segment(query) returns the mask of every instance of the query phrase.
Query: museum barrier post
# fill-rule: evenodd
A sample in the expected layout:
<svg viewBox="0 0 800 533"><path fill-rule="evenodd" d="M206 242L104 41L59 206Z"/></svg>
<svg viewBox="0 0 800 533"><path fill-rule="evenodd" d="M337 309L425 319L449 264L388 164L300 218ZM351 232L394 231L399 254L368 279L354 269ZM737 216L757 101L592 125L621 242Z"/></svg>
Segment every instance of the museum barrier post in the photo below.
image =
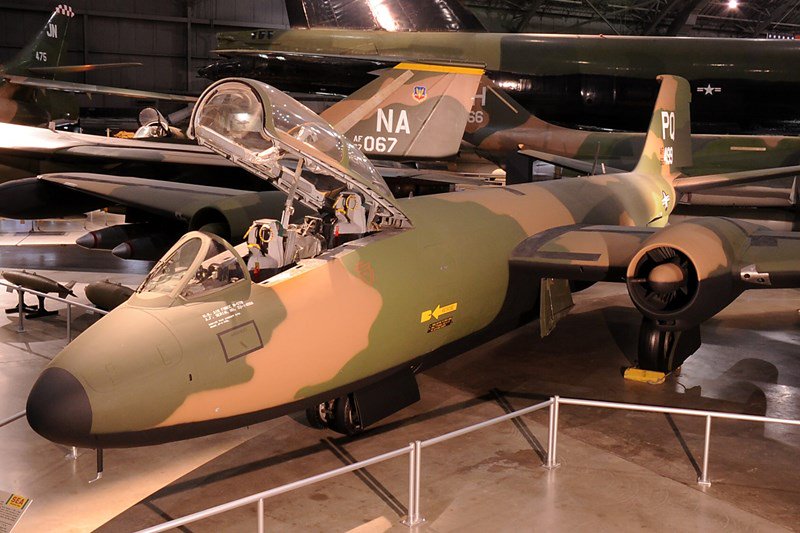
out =
<svg viewBox="0 0 800 533"><path fill-rule="evenodd" d="M559 406L559 396L552 396L549 411L548 447L547 452L547 462L544 467L551 470L559 467L560 465L557 461L557 436L558 428Z"/></svg>
<svg viewBox="0 0 800 533"><path fill-rule="evenodd" d="M0 285L5 286L7 291L17 291L19 297L17 307L18 319L17 332L21 333L25 332L25 328L24 324L25 318L25 310L24 297L25 293L29 293L39 297L62 303L67 306L66 315L67 343L71 342L72 338L72 308L76 306L81 308L91 313L96 313L102 315L108 314L108 311L92 306L69 300L12 284L0 282Z"/></svg>
<svg viewBox="0 0 800 533"><path fill-rule="evenodd" d="M426 520L420 516L419 510L420 502L420 482L421 460L421 451L422 445L421 441L416 441L408 445L412 447L409 456L409 497L408 516L401 522L409 527L418 525Z"/></svg>
<svg viewBox="0 0 800 533"><path fill-rule="evenodd" d="M702 486L707 487L712 484L708 478L708 465L710 448L711 416L707 415L706 417L705 434L703 458L703 464L701 476L698 480L698 484Z"/></svg>
<svg viewBox="0 0 800 533"><path fill-rule="evenodd" d="M71 343L72 337L72 306L68 304L67 309L67 344Z"/></svg>
<svg viewBox="0 0 800 533"><path fill-rule="evenodd" d="M24 293L22 290L18 290L18 321L17 332L24 332Z"/></svg>
<svg viewBox="0 0 800 533"><path fill-rule="evenodd" d="M17 413L0 421L0 427L2 427L12 422L25 416L26 415L26 411L24 410L22 411Z"/></svg>
<svg viewBox="0 0 800 533"><path fill-rule="evenodd" d="M543 467L554 468L559 466L557 459L557 438L560 404L651 413L665 413L705 418L705 435L703 465L701 475L698 479L699 484L706 486L711 484L708 475L711 423L711 418L791 425L800 427L800 420L782 419L763 416L637 404L568 398L554 396L546 401L426 440L413 442L403 448L333 470L258 493L142 530L137 533L157 533L191 523L246 505L257 502L259 506L259 531L263 531L263 500L275 496L403 455L409 455L409 496L408 515L403 523L408 526L414 526L426 521L420 515L421 449L548 407L550 412L547 459ZM0 422L0 426L18 417L24 416L24 412Z"/></svg>

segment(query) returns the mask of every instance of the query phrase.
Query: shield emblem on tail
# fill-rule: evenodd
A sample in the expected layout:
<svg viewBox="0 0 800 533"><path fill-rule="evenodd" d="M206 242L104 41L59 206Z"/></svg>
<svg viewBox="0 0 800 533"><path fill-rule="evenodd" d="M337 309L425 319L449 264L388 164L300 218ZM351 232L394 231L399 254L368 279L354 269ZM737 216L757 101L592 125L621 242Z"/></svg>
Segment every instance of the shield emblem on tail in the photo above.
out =
<svg viewBox="0 0 800 533"><path fill-rule="evenodd" d="M419 102L421 102L425 100L427 96L427 90L425 86L415 86L413 89L413 98Z"/></svg>

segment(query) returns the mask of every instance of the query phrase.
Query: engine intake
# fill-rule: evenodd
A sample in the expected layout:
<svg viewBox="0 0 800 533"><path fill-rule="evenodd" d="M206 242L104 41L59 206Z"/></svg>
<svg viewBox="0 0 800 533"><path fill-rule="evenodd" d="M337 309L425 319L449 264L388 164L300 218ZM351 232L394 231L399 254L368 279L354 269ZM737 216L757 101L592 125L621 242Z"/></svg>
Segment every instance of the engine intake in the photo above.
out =
<svg viewBox="0 0 800 533"><path fill-rule="evenodd" d="M629 294L634 304L645 317L655 321L661 330L687 330L707 320L729 305L744 289L739 279L739 267L751 233L755 227L725 218L691 219L674 225L658 232L645 241L629 264L626 281Z"/></svg>

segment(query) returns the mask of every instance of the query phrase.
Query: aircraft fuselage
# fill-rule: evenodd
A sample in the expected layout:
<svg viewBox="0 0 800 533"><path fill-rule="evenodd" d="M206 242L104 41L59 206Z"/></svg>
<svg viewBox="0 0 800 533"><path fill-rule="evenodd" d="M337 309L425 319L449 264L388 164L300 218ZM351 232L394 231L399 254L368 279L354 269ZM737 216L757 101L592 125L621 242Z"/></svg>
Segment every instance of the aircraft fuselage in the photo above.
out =
<svg viewBox="0 0 800 533"><path fill-rule="evenodd" d="M411 229L382 231L342 245L275 276L244 291L239 284L199 300L157 304L138 294L79 336L46 369L31 392L27 413L34 430L56 442L92 447L122 447L170 441L238 427L314 405L419 361L481 332L507 330L520 324L520 316L535 317L539 280L532 277L511 280L508 255L522 240L549 228L574 224L662 225L668 213L662 204L663 190L675 198L668 182L627 174L437 195L398 201L415 226ZM38 391L68 391L75 403L45 404ZM148 331L147 349L142 349L141 331Z"/></svg>

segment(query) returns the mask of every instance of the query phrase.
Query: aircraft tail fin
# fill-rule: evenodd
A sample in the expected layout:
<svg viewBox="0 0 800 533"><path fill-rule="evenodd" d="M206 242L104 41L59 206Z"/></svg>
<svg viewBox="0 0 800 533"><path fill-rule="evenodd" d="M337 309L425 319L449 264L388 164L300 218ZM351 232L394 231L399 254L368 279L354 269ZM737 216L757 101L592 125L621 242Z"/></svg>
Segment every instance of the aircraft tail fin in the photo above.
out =
<svg viewBox="0 0 800 533"><path fill-rule="evenodd" d="M670 182L679 175L681 169L692 165L692 154L690 120L690 112L691 90L689 84L684 78L670 75L659 75L658 79L661 84L642 153L634 172L640 174L662 177Z"/></svg>
<svg viewBox="0 0 800 533"><path fill-rule="evenodd" d="M500 131L510 130L524 125L535 117L524 107L516 101L487 77L482 76L468 119L468 123L463 139L474 146L479 146L489 136ZM515 147L504 147L505 151L515 149Z"/></svg>
<svg viewBox="0 0 800 533"><path fill-rule="evenodd" d="M384 0L380 2L369 0L286 0L286 6L291 28L331 28L396 31L471 31L484 32L485 28L478 19L457 0Z"/></svg>
<svg viewBox="0 0 800 533"><path fill-rule="evenodd" d="M48 20L33 40L18 53L12 60L5 64L4 71L8 74L12 74L26 76L32 73L31 68L52 68L58 66L66 54L66 38L69 24L74 15L72 8L64 4L60 4L55 9ZM37 77L47 77L52 79L55 74L42 72L37 74Z"/></svg>
<svg viewBox="0 0 800 533"><path fill-rule="evenodd" d="M483 72L482 68L444 65L401 63L394 68L381 71L378 78L323 112L321 116L349 138L367 155L380 155L385 157L444 158L457 154L459 149L477 87Z"/></svg>

